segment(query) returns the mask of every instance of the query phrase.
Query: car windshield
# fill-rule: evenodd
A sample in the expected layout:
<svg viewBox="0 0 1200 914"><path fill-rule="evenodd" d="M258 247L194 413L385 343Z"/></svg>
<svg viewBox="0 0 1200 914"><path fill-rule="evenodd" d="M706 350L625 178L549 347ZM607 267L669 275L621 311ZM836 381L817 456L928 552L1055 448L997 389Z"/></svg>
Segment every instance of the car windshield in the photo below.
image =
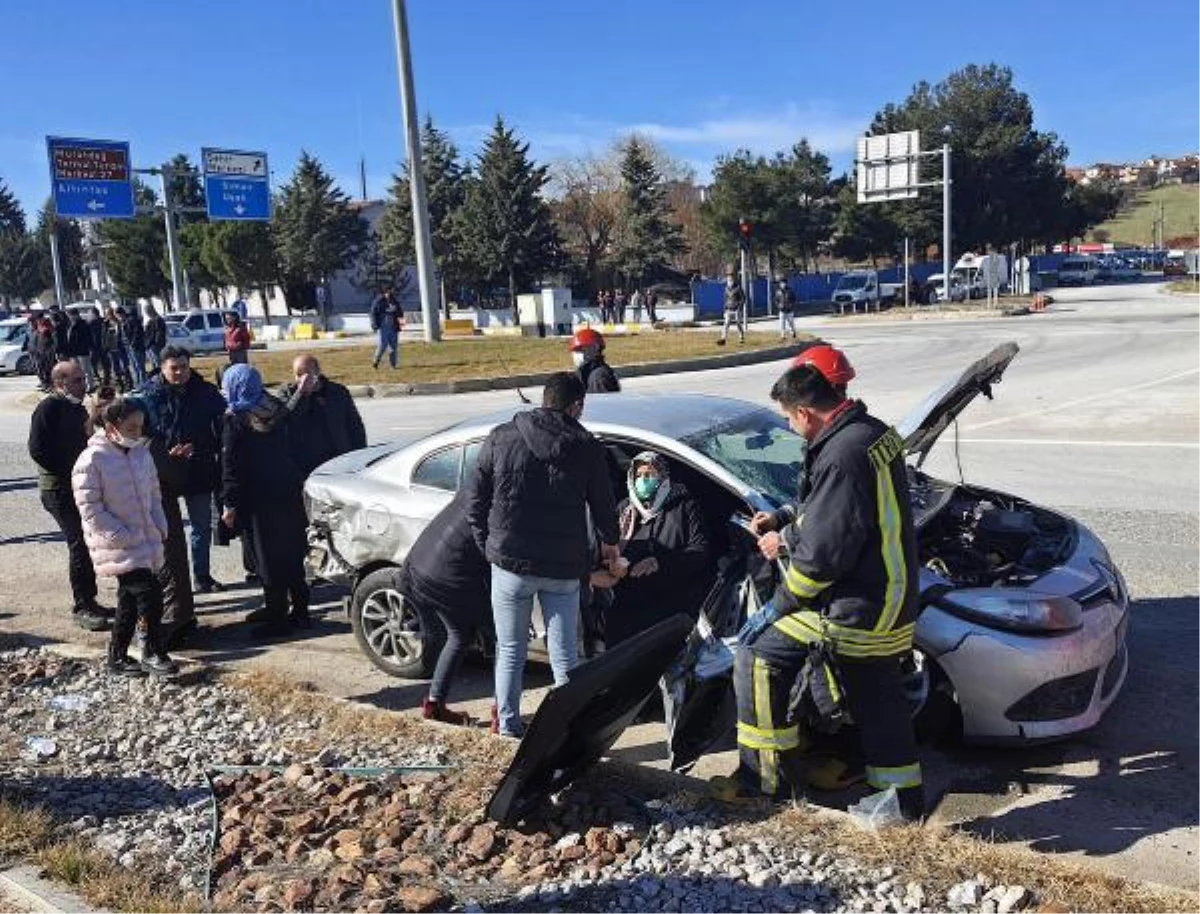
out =
<svg viewBox="0 0 1200 914"><path fill-rule="evenodd" d="M11 343L16 341L20 338L25 326L24 321L22 323L0 326L0 343Z"/></svg>
<svg viewBox="0 0 1200 914"><path fill-rule="evenodd" d="M838 289L849 290L864 288L867 284L868 278L862 275L848 275L841 278L838 284Z"/></svg>
<svg viewBox="0 0 1200 914"><path fill-rule="evenodd" d="M683 442L711 459L749 486L780 506L795 498L798 477L801 467L802 443L783 418L767 410L757 410L684 438Z"/></svg>

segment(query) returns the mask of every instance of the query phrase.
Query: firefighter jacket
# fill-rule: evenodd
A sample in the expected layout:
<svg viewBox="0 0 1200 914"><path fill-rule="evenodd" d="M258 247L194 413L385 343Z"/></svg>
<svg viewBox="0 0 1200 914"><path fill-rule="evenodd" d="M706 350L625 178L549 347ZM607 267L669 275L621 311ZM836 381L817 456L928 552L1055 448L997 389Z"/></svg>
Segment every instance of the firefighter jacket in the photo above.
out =
<svg viewBox="0 0 1200 914"><path fill-rule="evenodd" d="M782 617L775 626L800 642L827 641L840 656L864 659L896 656L911 649L918 606L917 553L902 440L894 429L868 414L864 405L856 401L832 420L811 445L807 457L808 470L795 519L781 531L787 551L783 558L784 575L773 597Z"/></svg>

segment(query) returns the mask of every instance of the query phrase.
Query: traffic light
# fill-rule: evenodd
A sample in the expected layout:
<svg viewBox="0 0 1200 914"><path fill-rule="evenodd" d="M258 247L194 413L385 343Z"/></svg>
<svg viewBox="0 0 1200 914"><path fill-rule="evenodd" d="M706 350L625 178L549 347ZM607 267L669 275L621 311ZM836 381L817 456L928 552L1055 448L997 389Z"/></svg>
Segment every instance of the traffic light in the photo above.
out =
<svg viewBox="0 0 1200 914"><path fill-rule="evenodd" d="M751 223L744 219L740 219L738 226L739 246L745 249L749 249L752 239L753 227Z"/></svg>

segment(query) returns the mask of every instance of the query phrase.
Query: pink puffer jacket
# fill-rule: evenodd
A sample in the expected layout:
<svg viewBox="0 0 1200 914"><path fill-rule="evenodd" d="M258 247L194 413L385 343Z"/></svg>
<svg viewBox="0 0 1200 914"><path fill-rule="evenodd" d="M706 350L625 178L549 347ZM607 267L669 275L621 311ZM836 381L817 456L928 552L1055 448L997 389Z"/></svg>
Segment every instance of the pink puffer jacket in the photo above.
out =
<svg viewBox="0 0 1200 914"><path fill-rule="evenodd" d="M85 538L96 572L101 575L115 576L139 569L159 570L164 563L164 545L168 529L162 506L158 477L151 453L145 448L124 449L112 443L102 431L96 431L74 465L72 479L74 497L82 519Z"/></svg>

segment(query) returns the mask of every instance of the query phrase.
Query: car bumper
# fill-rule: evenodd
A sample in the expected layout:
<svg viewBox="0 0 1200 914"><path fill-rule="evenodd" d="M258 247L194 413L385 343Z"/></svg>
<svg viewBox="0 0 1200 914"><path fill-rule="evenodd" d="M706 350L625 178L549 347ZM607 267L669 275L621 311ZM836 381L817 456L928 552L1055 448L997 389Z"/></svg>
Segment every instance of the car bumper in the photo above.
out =
<svg viewBox="0 0 1200 914"><path fill-rule="evenodd" d="M1092 605L1084 614L1083 626L1063 635L1031 636L968 624L932 606L925 612L946 617L927 621L949 627L962 625L963 637L953 649L935 657L955 687L963 718L963 737L973 742L1022 743L1059 739L1094 727L1118 695L1127 674L1128 601L1122 594L1121 602L1111 601Z"/></svg>
<svg viewBox="0 0 1200 914"><path fill-rule="evenodd" d="M340 556L332 543L328 528L321 524L313 524L308 527L307 535L308 547L305 561L306 569L309 579L320 579L334 584L353 585L356 575L355 569Z"/></svg>

